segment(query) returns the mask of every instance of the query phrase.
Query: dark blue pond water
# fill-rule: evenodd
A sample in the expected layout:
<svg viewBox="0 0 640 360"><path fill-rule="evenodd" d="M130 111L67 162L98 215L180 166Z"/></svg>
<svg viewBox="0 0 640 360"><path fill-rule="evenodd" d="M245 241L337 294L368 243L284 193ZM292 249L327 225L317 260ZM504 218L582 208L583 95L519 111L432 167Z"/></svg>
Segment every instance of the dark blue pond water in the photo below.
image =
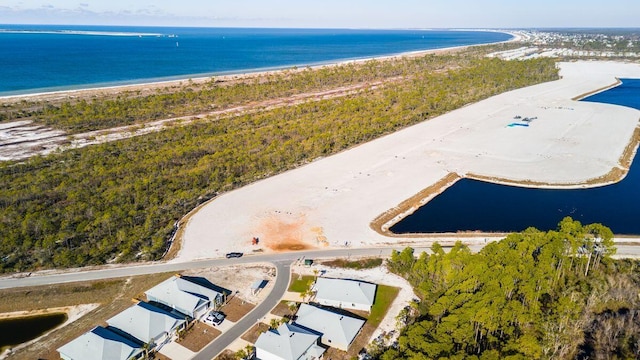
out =
<svg viewBox="0 0 640 360"><path fill-rule="evenodd" d="M433 233L467 231L500 232L521 231L531 226L544 230L555 229L559 221L565 216L569 216L584 223L601 223L609 227L617 234L640 234L640 163L636 155L628 174L623 180L616 184L590 189L562 190L533 189L493 184L469 179L462 179L412 214L389 229L395 233ZM640 79L624 79L622 85L582 100L587 101L616 104L640 109Z"/></svg>
<svg viewBox="0 0 640 360"><path fill-rule="evenodd" d="M0 350L5 347L14 346L31 340L40 336L50 330L64 323L67 319L66 313L55 313L40 315L6 319L0 320Z"/></svg>

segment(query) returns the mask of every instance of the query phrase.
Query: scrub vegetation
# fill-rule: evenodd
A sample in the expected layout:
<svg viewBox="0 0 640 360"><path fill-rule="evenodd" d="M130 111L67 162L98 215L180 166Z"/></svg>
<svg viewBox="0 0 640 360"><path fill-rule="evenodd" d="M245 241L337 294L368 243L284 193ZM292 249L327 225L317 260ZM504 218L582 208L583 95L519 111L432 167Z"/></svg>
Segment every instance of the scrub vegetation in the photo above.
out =
<svg viewBox="0 0 640 360"><path fill-rule="evenodd" d="M610 229L599 224L584 225L565 217L554 231L544 232L531 228L519 233L511 234L501 241L487 245L478 254L472 254L466 246L458 243L447 253L436 243L431 256L423 252L416 258L411 247L393 254L388 264L389 269L406 278L413 286L421 300L413 304L413 315L405 318L408 325L402 332L396 346L378 354L380 359L635 359L640 358L640 300L637 293L640 283L640 273L637 261L616 261L609 258L615 252Z"/></svg>
<svg viewBox="0 0 640 360"><path fill-rule="evenodd" d="M218 194L348 148L499 93L558 78L553 60L543 59L510 62L461 54L405 58L393 61L376 61L273 75L255 83L218 87L215 81L199 90L181 89L174 93L146 96L124 95L117 99L82 101L34 110L31 103L31 117L36 121L73 132L104 128L191 113L239 102L248 102L268 96L279 96L358 82L391 79L382 86L342 97L293 105L244 115L194 123L128 139L64 151L19 162L3 162L0 168L0 273L49 268L64 268L120 262L161 259L166 250L177 221L196 206ZM20 109L11 108L15 115Z"/></svg>
<svg viewBox="0 0 640 360"><path fill-rule="evenodd" d="M322 262L322 265L332 267L352 269L360 270L365 269L369 269L376 268L382 265L384 259L380 258L365 258L351 261L344 259L336 259Z"/></svg>

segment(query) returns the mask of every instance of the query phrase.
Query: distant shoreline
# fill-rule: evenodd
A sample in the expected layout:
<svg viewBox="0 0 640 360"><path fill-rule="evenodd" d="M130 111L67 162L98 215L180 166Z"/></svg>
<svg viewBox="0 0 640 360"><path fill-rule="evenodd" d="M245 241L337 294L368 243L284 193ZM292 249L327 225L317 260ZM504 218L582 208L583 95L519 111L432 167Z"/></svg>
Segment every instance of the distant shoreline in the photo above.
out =
<svg viewBox="0 0 640 360"><path fill-rule="evenodd" d="M139 79L142 83L135 80L99 84L73 85L56 90L56 88L45 89L31 89L36 92L30 93L26 90L12 92L8 91L5 96L0 91L0 102L7 103L25 100L37 100L58 99L65 96L72 97L79 95L117 94L122 92L161 88L184 85L185 81L199 84L207 82L214 78L224 81L247 79L287 71L300 71L308 68L315 69L376 60L385 61L393 59L406 57L410 58L430 54L458 50L478 46L518 41L520 37L517 32L509 31L477 29L464 31L500 32L512 36L510 40L495 42L411 51L359 58L332 60L307 64L289 65L280 67L249 69L186 75L171 76L157 79Z"/></svg>

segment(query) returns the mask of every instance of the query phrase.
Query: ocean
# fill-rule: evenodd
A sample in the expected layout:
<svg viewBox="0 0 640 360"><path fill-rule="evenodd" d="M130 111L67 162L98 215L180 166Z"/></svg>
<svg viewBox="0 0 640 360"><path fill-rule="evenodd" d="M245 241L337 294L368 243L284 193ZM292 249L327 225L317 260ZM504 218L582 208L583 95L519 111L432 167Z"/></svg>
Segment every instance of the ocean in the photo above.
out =
<svg viewBox="0 0 640 360"><path fill-rule="evenodd" d="M0 96L118 85L257 71L312 65L431 49L505 41L511 38L509 34L486 31L394 30L298 29L214 28L132 27L95 26L0 25Z"/></svg>

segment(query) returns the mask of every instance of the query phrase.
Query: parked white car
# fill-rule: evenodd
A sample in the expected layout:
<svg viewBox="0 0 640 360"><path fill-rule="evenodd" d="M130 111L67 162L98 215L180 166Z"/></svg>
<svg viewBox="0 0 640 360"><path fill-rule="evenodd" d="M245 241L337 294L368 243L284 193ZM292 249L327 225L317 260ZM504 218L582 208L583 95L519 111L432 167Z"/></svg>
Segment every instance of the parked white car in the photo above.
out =
<svg viewBox="0 0 640 360"><path fill-rule="evenodd" d="M221 324L224 320L226 316L222 313L217 311L213 311L206 316L203 321L205 323L214 326Z"/></svg>

